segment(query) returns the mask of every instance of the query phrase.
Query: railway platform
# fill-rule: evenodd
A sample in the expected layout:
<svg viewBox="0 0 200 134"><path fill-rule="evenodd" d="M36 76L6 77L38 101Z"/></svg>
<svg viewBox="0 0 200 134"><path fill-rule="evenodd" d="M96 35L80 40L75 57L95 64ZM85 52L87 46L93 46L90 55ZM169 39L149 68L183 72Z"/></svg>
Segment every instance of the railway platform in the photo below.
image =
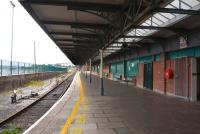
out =
<svg viewBox="0 0 200 134"><path fill-rule="evenodd" d="M70 87L63 97L38 121L24 133L33 134L45 133L52 134L101 134L171 134L200 134L200 104L197 102L190 102L174 97L166 96L149 91L140 89L133 86L128 86L125 84L109 80L104 80L105 96L99 96L99 78L95 76L92 76L92 81L91 85L88 79L83 74L77 73Z"/></svg>

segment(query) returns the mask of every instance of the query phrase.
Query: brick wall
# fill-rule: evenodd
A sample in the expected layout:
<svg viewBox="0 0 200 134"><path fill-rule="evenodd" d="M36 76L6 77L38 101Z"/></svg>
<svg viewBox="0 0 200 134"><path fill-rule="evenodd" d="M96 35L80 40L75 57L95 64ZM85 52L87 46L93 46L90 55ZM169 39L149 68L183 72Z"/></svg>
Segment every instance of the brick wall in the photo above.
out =
<svg viewBox="0 0 200 134"><path fill-rule="evenodd" d="M189 91L189 96L191 99L192 95L192 58L189 58L188 61L188 70L189 68L188 73L188 81L189 87L188 85Z"/></svg>
<svg viewBox="0 0 200 134"><path fill-rule="evenodd" d="M164 65L162 64L165 64L161 61L156 61L158 62L154 62L153 65L153 90L157 92L164 93Z"/></svg>
<svg viewBox="0 0 200 134"><path fill-rule="evenodd" d="M136 83L136 85L139 87L143 87L144 79L144 64L139 64L139 70L136 80L137 78Z"/></svg>
<svg viewBox="0 0 200 134"><path fill-rule="evenodd" d="M169 94L174 94L174 78L172 79L166 80L166 93ZM174 72L174 68L175 60L167 60L166 63L166 69L172 69Z"/></svg>

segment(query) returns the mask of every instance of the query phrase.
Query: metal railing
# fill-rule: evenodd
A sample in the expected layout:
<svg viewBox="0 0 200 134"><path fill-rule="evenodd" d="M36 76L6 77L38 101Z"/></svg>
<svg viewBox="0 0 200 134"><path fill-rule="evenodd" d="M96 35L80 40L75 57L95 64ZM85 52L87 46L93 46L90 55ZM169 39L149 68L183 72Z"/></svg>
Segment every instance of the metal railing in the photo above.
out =
<svg viewBox="0 0 200 134"><path fill-rule="evenodd" d="M37 73L48 72L62 72L67 71L67 66L62 66L58 64L55 65L51 64L45 65L47 64L39 64L35 65L35 64L19 62L14 62L13 60L12 64L12 68L11 65L11 61L1 60L0 61L0 76L2 76L16 75L25 74Z"/></svg>

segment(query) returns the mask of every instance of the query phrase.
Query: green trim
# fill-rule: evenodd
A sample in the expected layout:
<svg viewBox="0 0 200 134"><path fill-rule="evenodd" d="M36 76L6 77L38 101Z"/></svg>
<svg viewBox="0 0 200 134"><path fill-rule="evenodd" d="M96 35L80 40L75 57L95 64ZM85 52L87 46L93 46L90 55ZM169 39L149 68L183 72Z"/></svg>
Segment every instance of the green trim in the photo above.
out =
<svg viewBox="0 0 200 134"><path fill-rule="evenodd" d="M196 47L198 48L195 48L195 57L200 57L200 47Z"/></svg>
<svg viewBox="0 0 200 134"><path fill-rule="evenodd" d="M140 64L141 63L147 63L155 61L154 60L154 56L146 56L142 57L139 57Z"/></svg>
<svg viewBox="0 0 200 134"><path fill-rule="evenodd" d="M174 51L166 53L167 60L168 59L174 59L184 57L200 57L200 47L195 47L191 48L188 48Z"/></svg>
<svg viewBox="0 0 200 134"><path fill-rule="evenodd" d="M155 54L155 61L160 61L161 57L161 54L157 54L156 56Z"/></svg>

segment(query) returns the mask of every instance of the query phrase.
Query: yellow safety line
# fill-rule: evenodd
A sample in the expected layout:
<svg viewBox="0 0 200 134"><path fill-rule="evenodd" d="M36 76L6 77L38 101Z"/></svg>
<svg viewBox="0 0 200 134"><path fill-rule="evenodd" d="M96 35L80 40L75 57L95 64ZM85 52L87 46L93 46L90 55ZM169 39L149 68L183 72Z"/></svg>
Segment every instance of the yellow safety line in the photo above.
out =
<svg viewBox="0 0 200 134"><path fill-rule="evenodd" d="M70 115L65 124L63 128L61 129L60 134L67 134L68 129L72 122L78 110L78 108L79 108L84 95L84 90L83 85L79 74L80 88L80 95L78 100L74 106ZM80 133L80 130L79 131Z"/></svg>

